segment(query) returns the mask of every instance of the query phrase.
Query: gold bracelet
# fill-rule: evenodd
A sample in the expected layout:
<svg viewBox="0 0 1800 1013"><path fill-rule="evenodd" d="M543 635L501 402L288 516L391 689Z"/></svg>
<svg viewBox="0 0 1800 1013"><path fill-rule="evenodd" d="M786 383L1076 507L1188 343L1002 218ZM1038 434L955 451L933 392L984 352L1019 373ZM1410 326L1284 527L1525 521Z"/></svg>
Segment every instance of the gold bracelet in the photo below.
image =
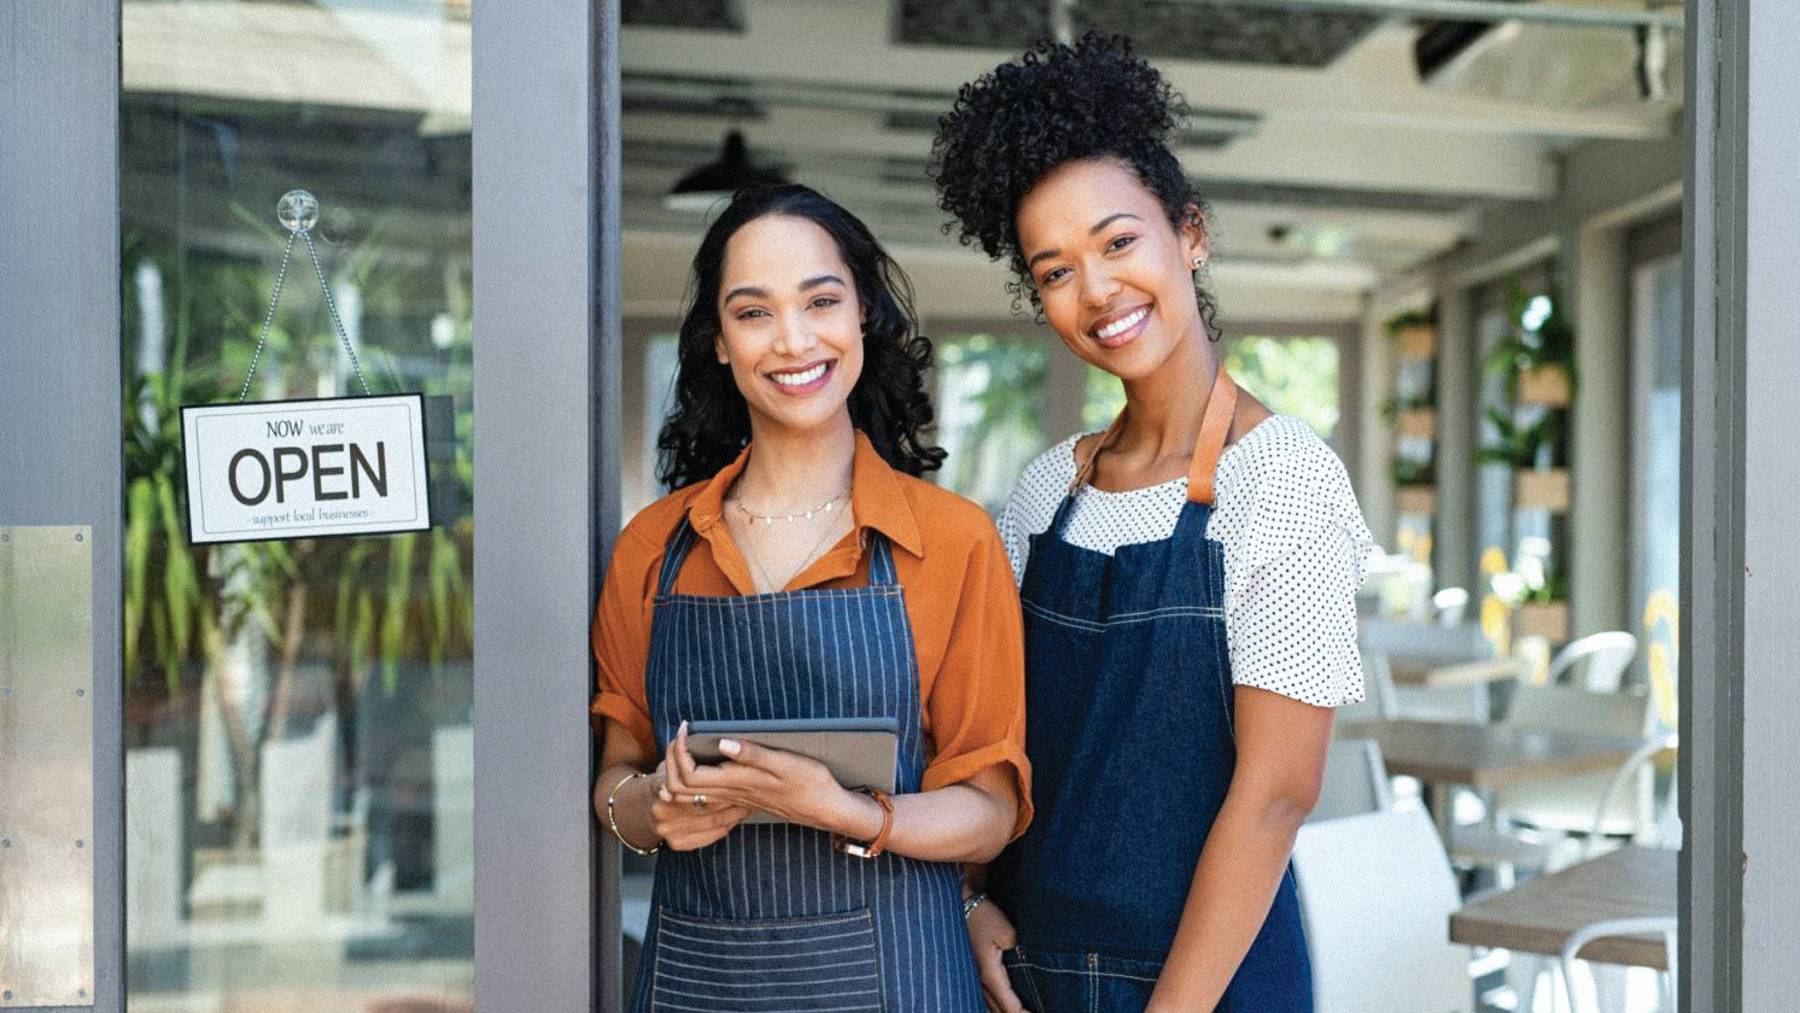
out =
<svg viewBox="0 0 1800 1013"><path fill-rule="evenodd" d="M660 839L655 845L648 849L640 848L627 840L620 830L616 822L614 809L617 792L628 782L634 778L648 776L644 773L634 771L618 781L609 793L606 803L607 822L613 835L627 849L640 856L650 856L661 850L663 843Z"/></svg>

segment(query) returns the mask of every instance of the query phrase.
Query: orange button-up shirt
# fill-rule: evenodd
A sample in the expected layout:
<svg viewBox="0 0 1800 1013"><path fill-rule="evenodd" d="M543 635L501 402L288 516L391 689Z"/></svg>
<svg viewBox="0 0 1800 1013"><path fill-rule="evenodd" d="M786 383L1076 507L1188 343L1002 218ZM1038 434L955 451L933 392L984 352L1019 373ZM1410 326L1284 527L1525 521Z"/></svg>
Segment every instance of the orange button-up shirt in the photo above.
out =
<svg viewBox="0 0 1800 1013"><path fill-rule="evenodd" d="M956 784L995 764L1009 767L1017 788L1019 808L1015 837L1031 820L1030 772L1024 749L1023 635L1021 611L1008 559L991 519L979 506L925 481L893 470L859 431L852 469L853 530L790 582L785 590L861 588L868 583L867 534L872 528L889 538L915 642L928 755L923 790ZM672 493L643 510L626 527L616 543L591 632L600 685L591 712L625 728L649 755L657 753L644 682L657 580L667 543L685 516L699 536L676 580L676 594L726 596L754 594L753 578L724 521L724 496L747 462L748 449L712 479Z"/></svg>

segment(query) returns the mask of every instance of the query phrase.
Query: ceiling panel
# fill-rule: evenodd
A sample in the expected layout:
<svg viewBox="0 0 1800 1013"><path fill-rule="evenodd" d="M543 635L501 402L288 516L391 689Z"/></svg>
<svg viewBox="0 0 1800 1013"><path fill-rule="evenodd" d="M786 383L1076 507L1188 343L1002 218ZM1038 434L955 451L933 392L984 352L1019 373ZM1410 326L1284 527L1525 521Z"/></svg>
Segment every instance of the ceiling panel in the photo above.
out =
<svg viewBox="0 0 1800 1013"><path fill-rule="evenodd" d="M621 0L620 13L623 24L633 26L742 31L743 25L731 0Z"/></svg>
<svg viewBox="0 0 1800 1013"><path fill-rule="evenodd" d="M1082 0L1072 12L1077 32L1094 29L1131 35L1142 53L1153 57L1321 68L1335 61L1384 19L1370 15L1204 6L1188 3L1133 0ZM1018 50L1050 32L1048 0L900 0L896 28L899 43Z"/></svg>

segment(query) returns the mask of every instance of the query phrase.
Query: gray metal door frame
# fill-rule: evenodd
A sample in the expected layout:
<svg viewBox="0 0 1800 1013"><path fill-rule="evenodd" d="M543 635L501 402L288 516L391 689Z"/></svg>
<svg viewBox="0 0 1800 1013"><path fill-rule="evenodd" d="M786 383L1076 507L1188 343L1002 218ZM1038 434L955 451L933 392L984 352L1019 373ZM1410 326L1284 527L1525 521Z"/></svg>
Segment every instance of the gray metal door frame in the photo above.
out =
<svg viewBox="0 0 1800 1013"><path fill-rule="evenodd" d="M52 4L0 3L0 526L86 526L91 532L92 719L93 1009L110 1012L124 1008L124 825L121 650L122 468L121 430L118 140L119 8L113 3Z"/></svg>
<svg viewBox="0 0 1800 1013"><path fill-rule="evenodd" d="M1800 295L1790 275L1800 256L1800 189L1793 166L1800 163L1800 120L1792 114L1800 95L1788 58L1800 41L1800 9L1788 0L1697 0L1689 6L1686 36L1687 126L1693 147L1683 212L1686 288L1683 496L1681 809L1687 833L1681 864L1682 1003L1692 1010L1766 1010L1792 1006L1792 954L1800 945L1800 873L1791 856L1800 826L1800 788L1791 774L1800 708L1800 634L1793 619L1800 592L1800 488L1800 442L1793 438L1793 392L1800 379Z"/></svg>
<svg viewBox="0 0 1800 1013"><path fill-rule="evenodd" d="M600 846L588 808L592 744L586 710L592 683L585 636L603 554L618 521L617 1L514 0L476 6L474 40L474 326L476 333L476 635L475 686L476 988L480 1010L616 1009L618 973L616 849ZM121 535L119 168L119 4L0 4L0 320L0 525L85 525L93 531L95 1009L112 1013L125 1007L123 724L120 681Z"/></svg>
<svg viewBox="0 0 1800 1013"><path fill-rule="evenodd" d="M590 816L594 753L588 713L593 681L586 637L602 565L618 525L620 377L617 1L509 0L474 6L473 97L475 412L475 988L480 1011L612 1011L619 1005L618 853Z"/></svg>

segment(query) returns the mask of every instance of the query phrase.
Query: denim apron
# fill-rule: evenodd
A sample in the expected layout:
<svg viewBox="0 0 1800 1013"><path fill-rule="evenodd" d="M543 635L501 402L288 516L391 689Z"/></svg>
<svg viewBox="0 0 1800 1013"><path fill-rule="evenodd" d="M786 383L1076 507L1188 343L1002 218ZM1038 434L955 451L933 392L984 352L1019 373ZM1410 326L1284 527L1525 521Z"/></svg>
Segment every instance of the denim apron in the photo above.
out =
<svg viewBox="0 0 1800 1013"><path fill-rule="evenodd" d="M1016 926L1018 946L1002 955L1015 991L1027 1008L1040 1013L1143 1010L1176 933L1203 845L1225 797L1234 770L1233 689L1225 630L1223 548L1205 535L1212 508L1212 479L1235 409L1236 387L1221 368L1208 403L1189 479L1189 495L1170 539L1122 546L1111 556L1064 542L1062 532L1099 449L1089 456L1046 532L1033 536L1021 590L1026 630L1027 752L1033 767L1035 822L990 868L989 893ZM1309 963L1291 866L1281 880L1271 911L1217 1009L1231 1012L1291 1013L1313 1009Z"/></svg>
<svg viewBox="0 0 1800 1013"><path fill-rule="evenodd" d="M649 920L632 1009L636 1013L667 1010L718 1013L816 1010L979 1013L984 1007L961 911L960 867L884 853L871 860L841 854L831 847L827 832L781 823L742 825L708 848L658 854ZM659 748L664 750L682 721L892 717L900 722L897 793L919 792L926 763L920 688L912 632L888 540L876 531L869 534L869 581L866 588L809 590L723 597L674 594L675 577L698 537L685 520L669 543L659 576L646 673L648 701Z"/></svg>

